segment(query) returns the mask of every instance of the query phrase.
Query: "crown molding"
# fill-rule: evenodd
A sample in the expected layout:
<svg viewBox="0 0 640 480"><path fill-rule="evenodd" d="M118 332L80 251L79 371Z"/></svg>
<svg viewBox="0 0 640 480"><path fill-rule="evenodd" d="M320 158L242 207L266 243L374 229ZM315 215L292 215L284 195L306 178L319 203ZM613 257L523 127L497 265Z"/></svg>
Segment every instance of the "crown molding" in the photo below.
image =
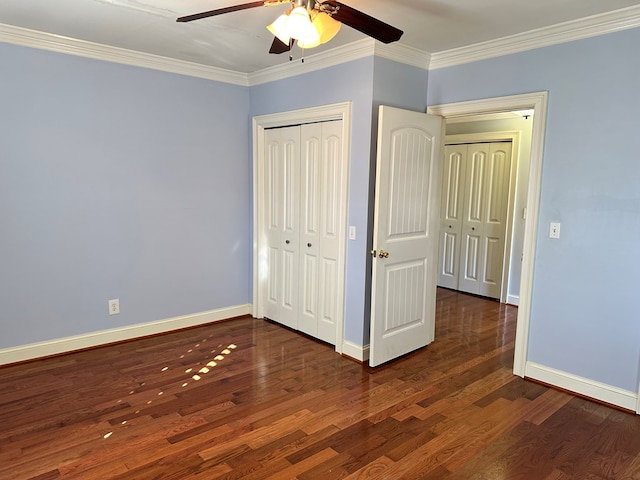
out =
<svg viewBox="0 0 640 480"><path fill-rule="evenodd" d="M398 42L387 44L375 42L375 55L384 58L404 64L428 70L431 59L431 54L413 47L408 46Z"/></svg>
<svg viewBox="0 0 640 480"><path fill-rule="evenodd" d="M304 57L304 64L298 60L260 70L249 74L249 86L261 84L311 72L363 58L374 56L385 58L405 64L425 69L429 66L430 54L412 47L395 42L391 44L384 44L371 38L366 38L357 41L315 54Z"/></svg>
<svg viewBox="0 0 640 480"><path fill-rule="evenodd" d="M320 70L340 64L371 56L375 54L375 40L368 38L337 47L318 53L304 57L304 63L298 59L275 66L266 68L249 74L249 85L252 86L279 80Z"/></svg>
<svg viewBox="0 0 640 480"><path fill-rule="evenodd" d="M244 86L251 86L296 76L367 57L376 56L427 70L432 70L520 52L624 30L640 27L640 5L542 28L503 38L431 54L398 42L386 44L367 38L305 57L303 64L299 59L247 74L234 71L86 41L4 24L0 24L0 42L35 48L184 75Z"/></svg>
<svg viewBox="0 0 640 480"><path fill-rule="evenodd" d="M248 74L160 56L81 40L4 24L0 24L0 42L12 44L111 62L147 68L244 86L261 84L319 70L351 61L376 55L382 57L426 69L429 63L429 54L398 43L386 45L367 38L305 57L304 63L298 60L267 68Z"/></svg>
<svg viewBox="0 0 640 480"><path fill-rule="evenodd" d="M111 62L146 68L244 86L248 86L248 78L246 74L229 70L169 58L81 40L4 24L0 24L0 42L46 50Z"/></svg>
<svg viewBox="0 0 640 480"><path fill-rule="evenodd" d="M429 69L431 70L478 61L486 59L554 45L634 28L640 26L640 6L633 6L606 13L587 17L521 33L511 36L467 46L439 52L432 54Z"/></svg>

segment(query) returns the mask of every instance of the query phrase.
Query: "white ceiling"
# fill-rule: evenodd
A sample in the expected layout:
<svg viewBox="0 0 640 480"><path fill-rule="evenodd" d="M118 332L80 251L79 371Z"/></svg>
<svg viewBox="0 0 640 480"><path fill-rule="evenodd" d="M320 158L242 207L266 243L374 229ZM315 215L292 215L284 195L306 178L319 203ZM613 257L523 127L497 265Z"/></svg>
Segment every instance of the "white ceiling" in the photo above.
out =
<svg viewBox="0 0 640 480"><path fill-rule="evenodd" d="M180 16L247 2L246 0L1 0L0 23L77 39L244 73L249 73L288 62L288 56L267 54L273 38L264 27L273 21L287 6L260 7L187 23L176 23L175 19ZM638 0L341 0L346 4L399 28L405 32L399 43L430 53L435 53L478 43L640 4ZM331 42L305 53L308 55L366 38L363 34L345 26Z"/></svg>

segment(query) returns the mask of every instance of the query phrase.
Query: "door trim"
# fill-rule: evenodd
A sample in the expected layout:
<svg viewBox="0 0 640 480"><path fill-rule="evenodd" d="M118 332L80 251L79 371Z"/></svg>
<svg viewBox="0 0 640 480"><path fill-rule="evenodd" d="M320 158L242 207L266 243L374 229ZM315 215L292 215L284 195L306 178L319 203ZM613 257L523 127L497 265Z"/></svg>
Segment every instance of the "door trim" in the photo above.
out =
<svg viewBox="0 0 640 480"><path fill-rule="evenodd" d="M500 303L508 303L508 287L511 263L514 259L511 252L512 248L513 226L515 222L516 185L520 159L520 131L495 131L493 132L449 135L445 135L444 145L493 142L510 141L512 148L510 163L510 168L508 194L507 213L505 229L505 241L503 257L502 279L500 293Z"/></svg>
<svg viewBox="0 0 640 480"><path fill-rule="evenodd" d="M261 261L264 249L265 241L261 228L264 218L264 212L261 204L258 200L262 195L262 181L264 174L263 168L265 137L265 129L308 123L336 120L342 120L342 139L343 171L342 205L345 221L342 227L339 257L339 266L341 273L338 280L337 311L340 312L336 322L336 334L335 351L341 354L343 350L344 327L346 255L346 236L348 217L348 194L350 159L351 102L344 102L328 105L272 114L267 114L253 117L252 122L253 168L253 293L252 316L261 319L264 315L264 305L266 290L266 277L263 273L264 265Z"/></svg>
<svg viewBox="0 0 640 480"><path fill-rule="evenodd" d="M542 91L527 94L499 97L431 106L427 107L427 112L449 118L527 109L534 108L531 151L527 203L527 217L525 221L525 225L520 295L515 343L515 348L513 373L524 378L528 348L531 305L538 218L539 212L542 167L545 135L548 92Z"/></svg>

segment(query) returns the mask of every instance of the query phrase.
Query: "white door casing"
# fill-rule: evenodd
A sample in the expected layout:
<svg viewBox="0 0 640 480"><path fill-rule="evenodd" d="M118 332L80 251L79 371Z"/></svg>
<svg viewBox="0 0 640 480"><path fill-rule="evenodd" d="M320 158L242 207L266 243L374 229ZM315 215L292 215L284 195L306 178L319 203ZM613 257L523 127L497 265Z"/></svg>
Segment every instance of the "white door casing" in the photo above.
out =
<svg viewBox="0 0 640 480"><path fill-rule="evenodd" d="M379 116L376 180L372 280L370 366L376 366L426 345L434 339L437 252L440 191L440 176L439 167L441 154L443 121L441 117L381 106Z"/></svg>
<svg viewBox="0 0 640 480"><path fill-rule="evenodd" d="M516 334L513 372L517 375L524 378L526 368L529 333L529 324L531 312L531 300L534 271L535 250L540 199L542 164L548 95L546 91L532 93L429 106L426 112L450 118L528 109L534 109L530 163L527 199L527 216L525 222L525 234L523 251L520 297Z"/></svg>

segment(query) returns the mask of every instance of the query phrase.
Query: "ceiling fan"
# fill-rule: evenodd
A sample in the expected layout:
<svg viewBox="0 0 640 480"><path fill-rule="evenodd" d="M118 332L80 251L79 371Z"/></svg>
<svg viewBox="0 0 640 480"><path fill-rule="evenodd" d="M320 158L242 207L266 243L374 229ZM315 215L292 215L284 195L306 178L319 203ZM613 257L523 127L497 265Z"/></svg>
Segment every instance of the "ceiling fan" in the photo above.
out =
<svg viewBox="0 0 640 480"><path fill-rule="evenodd" d="M384 43L389 43L399 40L404 32L369 15L348 6L336 0L262 0L221 8L177 18L177 22L187 22L242 10L265 6L290 4L291 8L266 28L275 35L269 53L278 54L290 51L295 41L302 48L312 48L329 41L336 35L343 23L371 37Z"/></svg>

